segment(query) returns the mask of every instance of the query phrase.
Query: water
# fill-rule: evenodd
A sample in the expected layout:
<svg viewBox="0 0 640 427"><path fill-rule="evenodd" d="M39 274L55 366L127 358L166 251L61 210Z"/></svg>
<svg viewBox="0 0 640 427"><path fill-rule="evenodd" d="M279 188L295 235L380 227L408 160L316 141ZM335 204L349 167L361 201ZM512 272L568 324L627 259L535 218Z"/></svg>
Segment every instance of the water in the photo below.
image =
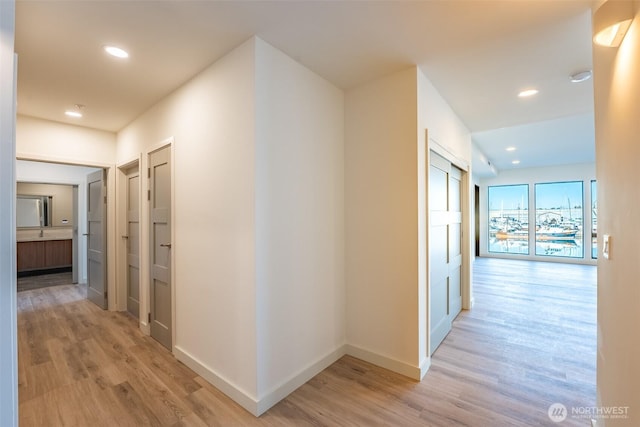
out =
<svg viewBox="0 0 640 427"><path fill-rule="evenodd" d="M578 234L575 240L536 242L535 249L535 254L530 254L528 241L524 240L498 239L494 237L490 237L489 242L489 252L494 253L505 253L526 255L530 255L577 258L583 258L584 253L581 235ZM591 258L595 259L597 256L597 247L595 242L591 243Z"/></svg>

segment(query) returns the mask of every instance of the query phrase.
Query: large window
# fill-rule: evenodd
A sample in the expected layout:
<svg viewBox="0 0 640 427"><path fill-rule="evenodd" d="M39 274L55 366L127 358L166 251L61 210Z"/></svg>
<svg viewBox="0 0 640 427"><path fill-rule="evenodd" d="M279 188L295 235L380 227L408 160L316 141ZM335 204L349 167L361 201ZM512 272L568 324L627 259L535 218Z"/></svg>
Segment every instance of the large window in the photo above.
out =
<svg viewBox="0 0 640 427"><path fill-rule="evenodd" d="M574 182L566 182L535 184L536 242L535 254L546 256L583 258L582 238L583 226L583 181Z"/></svg>
<svg viewBox="0 0 640 427"><path fill-rule="evenodd" d="M596 182L594 179L591 183L591 255L593 259L597 259L598 250L597 245L597 189Z"/></svg>
<svg viewBox="0 0 640 427"><path fill-rule="evenodd" d="M528 213L528 185L509 185L507 186L493 186L488 188L489 232L489 252L500 253L529 254Z"/></svg>

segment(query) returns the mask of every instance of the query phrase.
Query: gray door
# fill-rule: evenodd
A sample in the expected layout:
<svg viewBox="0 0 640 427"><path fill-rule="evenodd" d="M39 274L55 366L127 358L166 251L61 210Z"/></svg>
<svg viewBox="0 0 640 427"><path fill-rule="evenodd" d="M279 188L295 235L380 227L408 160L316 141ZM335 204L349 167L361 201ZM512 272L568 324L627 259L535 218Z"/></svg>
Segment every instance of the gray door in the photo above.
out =
<svg viewBox="0 0 640 427"><path fill-rule="evenodd" d="M453 320L461 310L461 281L462 249L461 170L452 165L445 159L431 151L431 157L429 179L429 200L430 222L429 241L430 265L430 355L434 352L450 331Z"/></svg>
<svg viewBox="0 0 640 427"><path fill-rule="evenodd" d="M140 251L139 206L140 202L140 176L138 166L127 171L127 235L125 236L127 241L127 311L137 318L139 318L140 280L140 259L139 255Z"/></svg>
<svg viewBox="0 0 640 427"><path fill-rule="evenodd" d="M87 182L87 201L88 209L87 216L88 220L86 238L87 236L87 298L105 310L108 306L107 297L106 245L106 192L104 174L105 170L99 170L88 175Z"/></svg>
<svg viewBox="0 0 640 427"><path fill-rule="evenodd" d="M151 154L149 158L149 172L150 228L150 251L151 259L150 308L151 336L170 350L172 346L171 272L170 268L171 260L171 181L170 148L166 147Z"/></svg>

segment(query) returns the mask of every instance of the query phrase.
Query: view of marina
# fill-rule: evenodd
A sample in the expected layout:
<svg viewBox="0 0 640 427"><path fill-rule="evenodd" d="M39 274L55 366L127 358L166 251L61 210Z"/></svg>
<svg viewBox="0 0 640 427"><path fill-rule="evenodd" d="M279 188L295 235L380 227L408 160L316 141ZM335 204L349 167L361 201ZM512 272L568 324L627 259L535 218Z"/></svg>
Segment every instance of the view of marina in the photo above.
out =
<svg viewBox="0 0 640 427"><path fill-rule="evenodd" d="M584 257L583 238L584 229L583 184L580 180L573 182L545 183L535 184L534 192L535 212L531 219L529 205L529 185L492 186L488 188L489 204L489 252L531 255L530 244L530 231L535 233L533 255L546 256L580 258ZM585 228L591 237L591 255L594 259L597 255L596 242L596 205L595 180L591 183L592 203L591 227ZM534 219L535 227L530 227L530 220Z"/></svg>

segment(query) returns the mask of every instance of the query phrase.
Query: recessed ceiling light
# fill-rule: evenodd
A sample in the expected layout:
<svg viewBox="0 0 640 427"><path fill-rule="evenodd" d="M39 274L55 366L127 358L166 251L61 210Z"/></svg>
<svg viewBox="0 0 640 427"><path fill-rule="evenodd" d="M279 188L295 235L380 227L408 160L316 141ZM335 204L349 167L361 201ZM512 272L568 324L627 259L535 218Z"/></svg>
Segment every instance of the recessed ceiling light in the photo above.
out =
<svg viewBox="0 0 640 427"><path fill-rule="evenodd" d="M573 83L577 83L585 81L591 78L592 74L591 70L587 70L575 73L570 76L570 81Z"/></svg>
<svg viewBox="0 0 640 427"><path fill-rule="evenodd" d="M506 151L511 152L516 150L516 147L510 146L511 147L507 147L506 150Z"/></svg>
<svg viewBox="0 0 640 427"><path fill-rule="evenodd" d="M81 104L75 104L75 109L70 109L65 111L65 115L69 116L70 117L79 118L83 117L82 110L85 106Z"/></svg>
<svg viewBox="0 0 640 427"><path fill-rule="evenodd" d="M107 53L115 57L120 58L128 58L129 56L128 52L120 48L113 46L105 46L104 49Z"/></svg>
<svg viewBox="0 0 640 427"><path fill-rule="evenodd" d="M538 92L538 90L534 89L529 89L527 90L521 91L518 95L518 97L529 97L537 94Z"/></svg>
<svg viewBox="0 0 640 427"><path fill-rule="evenodd" d="M520 164L520 161L518 160L514 160L513 159L512 164L516 165Z"/></svg>

